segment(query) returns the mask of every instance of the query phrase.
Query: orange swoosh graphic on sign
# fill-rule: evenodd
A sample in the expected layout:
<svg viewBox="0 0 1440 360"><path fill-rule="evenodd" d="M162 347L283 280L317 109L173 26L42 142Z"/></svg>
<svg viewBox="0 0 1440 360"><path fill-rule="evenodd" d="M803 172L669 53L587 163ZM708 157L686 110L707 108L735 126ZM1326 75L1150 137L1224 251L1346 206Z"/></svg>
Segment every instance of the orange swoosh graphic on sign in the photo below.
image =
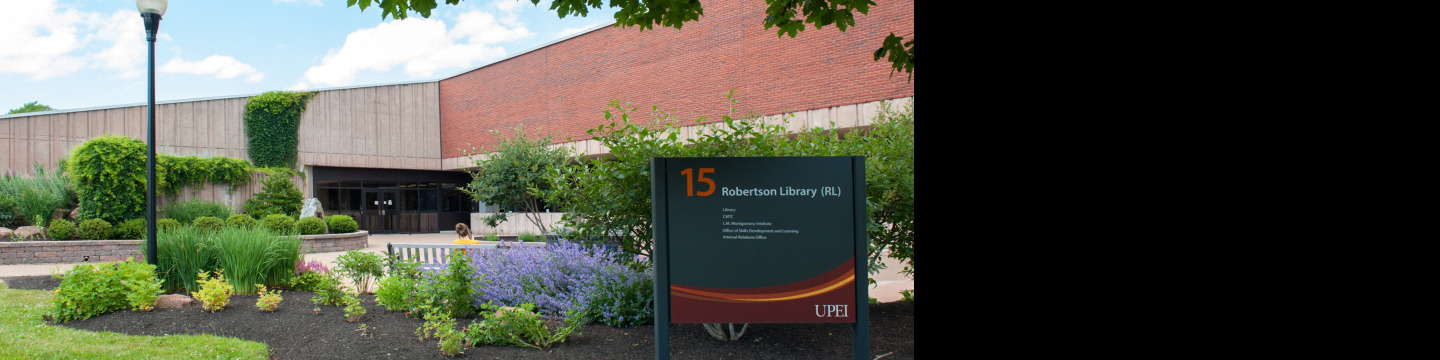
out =
<svg viewBox="0 0 1440 360"><path fill-rule="evenodd" d="M813 287L792 291L762 294L740 294L701 290L672 284L672 294L683 297L700 300L738 303L769 302L790 300L808 297L822 294L851 283L855 280L853 268L834 279Z"/></svg>

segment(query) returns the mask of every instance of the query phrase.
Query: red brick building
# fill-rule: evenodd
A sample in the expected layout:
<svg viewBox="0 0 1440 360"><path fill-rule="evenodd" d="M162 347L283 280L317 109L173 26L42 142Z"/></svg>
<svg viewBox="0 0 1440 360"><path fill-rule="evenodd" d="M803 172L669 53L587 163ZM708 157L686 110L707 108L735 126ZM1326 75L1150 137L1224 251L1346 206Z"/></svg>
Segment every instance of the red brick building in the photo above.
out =
<svg viewBox="0 0 1440 360"><path fill-rule="evenodd" d="M449 228L475 210L456 189L469 176L459 170L473 166L465 149L494 146L498 138L491 131L523 126L531 131L574 140L561 144L591 156L606 152L584 132L606 122L603 112L614 99L648 110L652 105L675 113L681 120L718 119L732 106L724 96L733 90L737 115L789 115L792 130L818 126L858 127L867 124L881 101L910 101L916 85L905 73L892 74L888 61L873 61L873 54L889 33L914 37L914 1L878 1L867 15L856 15L856 25L842 32L832 25L818 31L811 26L791 39L763 26L764 0L705 1L703 17L678 29L598 28L478 68L433 81L319 90L301 117L299 156L307 175L301 187L306 197L320 197L328 213L351 214L361 221L362 227L374 231L426 232ZM52 169L69 151L90 138L110 133L145 139L144 103L121 106L0 115L0 168L28 175L36 161ZM251 95L163 102L156 105L156 151L177 156L225 156L248 160L242 117L245 103ZM181 199L202 198L240 205L255 189L229 192L211 187L182 194Z"/></svg>

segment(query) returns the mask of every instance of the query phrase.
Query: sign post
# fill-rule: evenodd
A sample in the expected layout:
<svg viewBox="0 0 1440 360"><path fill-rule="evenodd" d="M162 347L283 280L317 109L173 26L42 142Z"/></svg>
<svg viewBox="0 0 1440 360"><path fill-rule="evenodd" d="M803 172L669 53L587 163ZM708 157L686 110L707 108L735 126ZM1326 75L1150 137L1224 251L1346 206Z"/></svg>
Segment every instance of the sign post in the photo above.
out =
<svg viewBox="0 0 1440 360"><path fill-rule="evenodd" d="M653 158L651 163L655 254L656 358L669 359L669 323L853 323L852 349L855 359L868 358L868 306L863 157L817 157L727 158Z"/></svg>

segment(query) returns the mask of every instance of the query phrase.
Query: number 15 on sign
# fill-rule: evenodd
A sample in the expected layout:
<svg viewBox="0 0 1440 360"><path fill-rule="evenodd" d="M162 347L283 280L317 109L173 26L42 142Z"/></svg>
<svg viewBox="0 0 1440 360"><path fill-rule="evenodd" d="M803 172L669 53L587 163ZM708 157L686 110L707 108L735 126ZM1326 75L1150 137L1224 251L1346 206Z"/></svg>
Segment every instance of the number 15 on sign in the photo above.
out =
<svg viewBox="0 0 1440 360"><path fill-rule="evenodd" d="M710 196L716 189L716 185L714 181L706 177L707 173L714 174L715 168L699 168L697 174L694 168L685 168L680 173L686 177L686 186L687 192L686 196L693 196L697 195L694 189L694 185L696 178L700 182L710 185L708 189L697 194L702 197Z"/></svg>

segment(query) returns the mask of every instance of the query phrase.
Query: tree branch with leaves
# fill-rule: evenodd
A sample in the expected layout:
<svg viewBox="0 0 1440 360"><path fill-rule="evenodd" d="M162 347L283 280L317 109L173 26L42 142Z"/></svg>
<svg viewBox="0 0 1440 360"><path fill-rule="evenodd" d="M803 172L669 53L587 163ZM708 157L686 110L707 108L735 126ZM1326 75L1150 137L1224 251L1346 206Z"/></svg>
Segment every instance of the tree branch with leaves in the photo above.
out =
<svg viewBox="0 0 1440 360"><path fill-rule="evenodd" d="M856 25L855 13L868 14L871 6L877 4L872 0L766 0L767 6L763 23L766 29L777 28L777 36L787 35L794 38L810 24L817 30L830 25L836 26L841 32ZM617 27L626 28L638 25L642 31L653 29L655 25L681 29L686 22L697 21L704 12L699 0L610 0L607 7L620 9L614 15ZM875 52L873 60L878 61L883 57L892 64L892 77L895 71L906 72L913 81L914 63L914 34L899 37L892 32ZM437 0L348 0L347 7L358 6L362 12L372 6L380 7L383 18L406 19L412 11L428 19L438 4ZM591 8L600 9L606 5L602 0L552 0L550 8L561 18L572 15L586 17ZM447 5L458 5L462 0L444 0ZM537 6L541 0L529 0Z"/></svg>

